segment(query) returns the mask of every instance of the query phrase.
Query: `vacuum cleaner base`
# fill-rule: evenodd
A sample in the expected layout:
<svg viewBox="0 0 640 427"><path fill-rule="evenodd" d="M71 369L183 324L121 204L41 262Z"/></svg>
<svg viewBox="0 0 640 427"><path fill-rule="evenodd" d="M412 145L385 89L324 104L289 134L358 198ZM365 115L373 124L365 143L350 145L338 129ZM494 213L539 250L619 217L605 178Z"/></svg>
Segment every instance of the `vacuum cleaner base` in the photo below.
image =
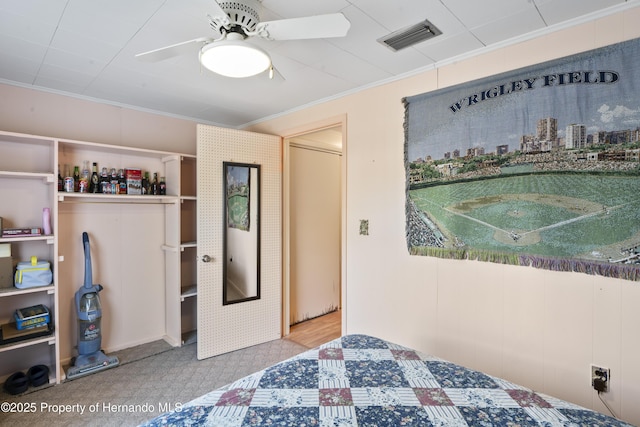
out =
<svg viewBox="0 0 640 427"><path fill-rule="evenodd" d="M74 366L70 367L67 372L67 379L71 380L97 372L118 366L120 362L116 356L107 356L101 351L100 351L86 355L79 355L76 359Z"/></svg>

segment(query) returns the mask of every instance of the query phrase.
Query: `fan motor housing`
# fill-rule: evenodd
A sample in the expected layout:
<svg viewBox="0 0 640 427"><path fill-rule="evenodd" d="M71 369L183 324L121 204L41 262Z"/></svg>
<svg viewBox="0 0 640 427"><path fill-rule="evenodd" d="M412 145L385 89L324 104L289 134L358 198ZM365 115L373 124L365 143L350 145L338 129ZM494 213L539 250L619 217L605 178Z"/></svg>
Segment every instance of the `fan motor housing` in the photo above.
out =
<svg viewBox="0 0 640 427"><path fill-rule="evenodd" d="M254 32L260 20L258 10L259 3L255 0L242 0L238 1L222 1L218 2L220 6L227 14L231 23L229 29L224 28L220 23L213 19L210 20L211 27L217 32L223 34L231 30L235 31L239 28L245 33L250 32Z"/></svg>

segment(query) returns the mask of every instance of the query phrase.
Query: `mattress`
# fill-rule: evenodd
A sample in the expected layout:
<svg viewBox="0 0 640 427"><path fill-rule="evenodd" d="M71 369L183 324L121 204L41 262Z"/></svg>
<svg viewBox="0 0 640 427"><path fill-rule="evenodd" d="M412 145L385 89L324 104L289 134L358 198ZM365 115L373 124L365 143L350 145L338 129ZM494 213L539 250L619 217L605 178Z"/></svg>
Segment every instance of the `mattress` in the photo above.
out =
<svg viewBox="0 0 640 427"><path fill-rule="evenodd" d="M175 411L162 414L145 424L149 426L172 425L203 425L233 427L248 426L481 426L632 426L616 419L562 400L545 395L492 376L368 335L347 335L248 376L197 398Z"/></svg>

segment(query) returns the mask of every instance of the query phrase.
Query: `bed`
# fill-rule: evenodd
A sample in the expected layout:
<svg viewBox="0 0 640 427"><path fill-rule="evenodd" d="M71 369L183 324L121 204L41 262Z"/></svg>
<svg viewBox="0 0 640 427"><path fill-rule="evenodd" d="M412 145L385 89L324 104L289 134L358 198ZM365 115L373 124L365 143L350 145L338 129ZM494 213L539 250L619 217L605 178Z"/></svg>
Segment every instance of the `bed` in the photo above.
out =
<svg viewBox="0 0 640 427"><path fill-rule="evenodd" d="M631 426L616 419L562 400L541 394L501 379L476 371L368 335L347 335L248 376L226 386L208 393L184 405L180 410L162 414L144 425L150 426L171 425L203 425L233 427L248 426L474 426Z"/></svg>

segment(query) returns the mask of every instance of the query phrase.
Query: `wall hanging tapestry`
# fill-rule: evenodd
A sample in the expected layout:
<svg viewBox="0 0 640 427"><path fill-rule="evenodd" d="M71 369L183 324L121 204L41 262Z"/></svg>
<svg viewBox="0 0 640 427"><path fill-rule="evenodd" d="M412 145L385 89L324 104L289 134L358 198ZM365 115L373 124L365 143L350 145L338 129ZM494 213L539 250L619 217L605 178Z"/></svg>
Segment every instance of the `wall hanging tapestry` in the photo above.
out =
<svg viewBox="0 0 640 427"><path fill-rule="evenodd" d="M565 271L575 271L640 281L640 39L622 43L444 89L405 98L405 156L407 183L406 226L410 254L498 262Z"/></svg>

